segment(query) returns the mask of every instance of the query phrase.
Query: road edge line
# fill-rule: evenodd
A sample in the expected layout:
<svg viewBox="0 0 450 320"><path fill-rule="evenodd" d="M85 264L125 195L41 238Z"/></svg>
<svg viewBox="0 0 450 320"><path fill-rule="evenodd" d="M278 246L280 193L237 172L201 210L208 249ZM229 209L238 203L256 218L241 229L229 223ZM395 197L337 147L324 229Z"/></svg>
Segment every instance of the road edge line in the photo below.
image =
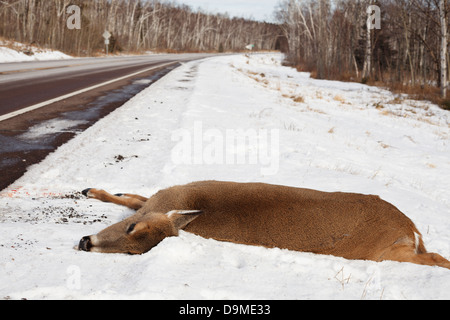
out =
<svg viewBox="0 0 450 320"><path fill-rule="evenodd" d="M114 79L80 90L49 100L15 111L4 115L0 116L0 122L4 121L17 116L40 108L62 100L75 96L112 83L123 80L127 78L135 76L149 71L167 66L174 64L179 63L179 61L174 61L172 62L152 67L147 69Z"/></svg>

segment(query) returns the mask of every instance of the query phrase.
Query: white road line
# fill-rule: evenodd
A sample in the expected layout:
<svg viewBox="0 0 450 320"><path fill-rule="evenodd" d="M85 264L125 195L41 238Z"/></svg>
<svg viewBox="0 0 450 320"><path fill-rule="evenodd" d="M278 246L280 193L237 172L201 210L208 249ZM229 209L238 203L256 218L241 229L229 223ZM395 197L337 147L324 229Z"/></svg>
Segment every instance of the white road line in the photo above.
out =
<svg viewBox="0 0 450 320"><path fill-rule="evenodd" d="M45 106L65 99L75 96L94 89L131 77L159 68L174 64L179 62L177 61L172 62L156 66L137 72L118 78L105 82L83 89L75 92L58 97L50 100L21 109L17 111L12 112L5 115L0 116L0 122L14 117L22 114Z"/></svg>

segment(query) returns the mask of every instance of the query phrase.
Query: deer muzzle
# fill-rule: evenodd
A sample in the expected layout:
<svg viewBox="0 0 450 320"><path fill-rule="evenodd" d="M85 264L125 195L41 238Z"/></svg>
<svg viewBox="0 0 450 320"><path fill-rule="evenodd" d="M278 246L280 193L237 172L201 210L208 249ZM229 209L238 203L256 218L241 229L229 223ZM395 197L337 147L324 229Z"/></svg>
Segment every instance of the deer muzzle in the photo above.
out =
<svg viewBox="0 0 450 320"><path fill-rule="evenodd" d="M90 251L92 247L92 243L91 238L90 236L86 236L82 238L79 243L78 248L80 251L84 251L88 252Z"/></svg>

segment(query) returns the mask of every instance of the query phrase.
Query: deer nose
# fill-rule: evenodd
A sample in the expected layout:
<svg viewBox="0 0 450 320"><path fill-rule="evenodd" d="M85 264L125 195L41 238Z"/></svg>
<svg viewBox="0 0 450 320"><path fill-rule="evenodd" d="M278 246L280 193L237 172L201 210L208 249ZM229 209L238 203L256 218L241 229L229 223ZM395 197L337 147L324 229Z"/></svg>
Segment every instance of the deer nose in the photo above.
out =
<svg viewBox="0 0 450 320"><path fill-rule="evenodd" d="M90 236L85 236L80 240L78 248L80 251L84 251L89 252L92 247L91 239Z"/></svg>

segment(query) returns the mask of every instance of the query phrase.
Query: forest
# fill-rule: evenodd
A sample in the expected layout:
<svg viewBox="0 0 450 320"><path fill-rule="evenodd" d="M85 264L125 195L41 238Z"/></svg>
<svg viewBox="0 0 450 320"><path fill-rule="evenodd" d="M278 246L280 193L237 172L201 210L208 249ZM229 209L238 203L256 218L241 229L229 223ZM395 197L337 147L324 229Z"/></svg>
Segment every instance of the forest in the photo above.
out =
<svg viewBox="0 0 450 320"><path fill-rule="evenodd" d="M161 0L0 0L0 36L22 42L60 50L70 54L81 56L94 54L104 48L102 34L107 29L112 35L109 46L110 52L122 51L131 52L141 52L149 50L171 52L193 52L204 51L219 52L244 50L246 45L255 44L255 49L264 50L274 49L279 31L278 25L245 19L230 17L226 14L209 14L179 3ZM80 29L71 29L66 26L73 13L68 10L73 5L79 6L81 14Z"/></svg>
<svg viewBox="0 0 450 320"><path fill-rule="evenodd" d="M450 106L446 98L449 59L447 38L449 6L449 0L313 0L281 0L276 11L277 19L289 43L288 63L295 66L300 70L312 72L316 78L361 81L365 83L382 84L391 88L416 94L420 97L434 97L435 102ZM375 26L372 19L374 12L368 10L369 6L379 9L379 25Z"/></svg>
<svg viewBox="0 0 450 320"><path fill-rule="evenodd" d="M354 81L387 87L391 90L413 94L418 98L426 98L450 109L450 100L446 100L449 68L448 39L450 0L280 0L274 10L275 24L233 17L226 14L210 14L177 2L164 0L0 0L0 37L59 50L76 56L88 56L98 54L105 49L102 34L107 29L112 35L109 46L109 52L143 52L147 51L166 52L224 52L243 51L247 45L254 44L256 50L280 50L286 53L286 64L311 73L315 78ZM71 15L67 9L74 4L81 9L80 29L67 28L67 22Z"/></svg>

